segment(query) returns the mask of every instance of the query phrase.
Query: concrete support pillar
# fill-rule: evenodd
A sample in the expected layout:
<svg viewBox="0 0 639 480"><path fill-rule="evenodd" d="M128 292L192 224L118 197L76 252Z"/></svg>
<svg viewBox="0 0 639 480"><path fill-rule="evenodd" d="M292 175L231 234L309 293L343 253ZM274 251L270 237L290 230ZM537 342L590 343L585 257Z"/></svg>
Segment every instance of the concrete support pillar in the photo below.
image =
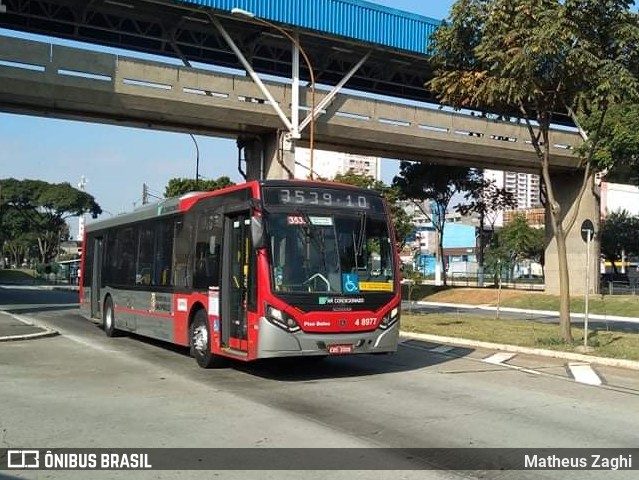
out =
<svg viewBox="0 0 639 480"><path fill-rule="evenodd" d="M243 150L243 157L246 162L246 170L247 180L272 179L287 179L294 178L295 167L294 146L287 138L286 134L278 131L267 134L238 137L238 146L241 156Z"/></svg>
<svg viewBox="0 0 639 480"><path fill-rule="evenodd" d="M599 233L600 229L600 209L599 198L593 191L594 182L586 188L580 203L576 221L567 238L566 243L570 283L570 296L585 295L586 283L586 272L587 244L583 240L581 234L581 225L585 219L590 219L595 227L595 237L590 246L590 293L597 293L599 289L600 251ZM556 199L562 208L564 218L570 215L577 207L576 202L583 178L583 172L565 173L552 172ZM545 276L545 293L559 294L559 273L557 247L552 232L550 212L546 210L546 225Z"/></svg>

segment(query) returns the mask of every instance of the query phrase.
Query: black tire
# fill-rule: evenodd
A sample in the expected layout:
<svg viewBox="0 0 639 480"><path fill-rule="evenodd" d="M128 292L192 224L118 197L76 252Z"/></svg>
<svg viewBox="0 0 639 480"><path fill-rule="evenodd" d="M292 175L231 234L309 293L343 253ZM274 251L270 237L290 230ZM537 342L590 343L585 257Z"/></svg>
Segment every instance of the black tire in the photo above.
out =
<svg viewBox="0 0 639 480"><path fill-rule="evenodd" d="M102 319L103 321L103 329L107 337L115 337L119 335L119 331L115 327L115 316L113 303L112 299L109 295L105 300Z"/></svg>
<svg viewBox="0 0 639 480"><path fill-rule="evenodd" d="M205 310L199 310L195 315L190 328L190 348L191 356L194 357L199 366L206 369L211 368L222 367L223 359L211 352L211 338L208 318Z"/></svg>

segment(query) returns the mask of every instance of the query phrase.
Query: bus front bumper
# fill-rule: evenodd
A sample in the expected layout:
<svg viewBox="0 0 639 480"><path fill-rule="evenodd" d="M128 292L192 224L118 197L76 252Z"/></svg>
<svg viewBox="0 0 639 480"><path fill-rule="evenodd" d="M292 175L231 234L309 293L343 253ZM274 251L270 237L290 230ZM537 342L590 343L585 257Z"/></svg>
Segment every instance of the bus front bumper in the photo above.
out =
<svg viewBox="0 0 639 480"><path fill-rule="evenodd" d="M340 333L319 334L300 331L293 333L287 332L272 324L262 317L259 322L258 358L329 355L329 345L352 345L352 354L381 353L396 352L398 343L400 326L398 321L386 330L378 329L368 332Z"/></svg>

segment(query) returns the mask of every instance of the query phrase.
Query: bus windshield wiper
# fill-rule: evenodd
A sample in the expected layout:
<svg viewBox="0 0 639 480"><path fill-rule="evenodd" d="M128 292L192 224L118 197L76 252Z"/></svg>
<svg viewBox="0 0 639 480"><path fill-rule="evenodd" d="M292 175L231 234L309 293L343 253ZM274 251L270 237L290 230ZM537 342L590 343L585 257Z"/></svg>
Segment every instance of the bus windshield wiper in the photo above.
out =
<svg viewBox="0 0 639 480"><path fill-rule="evenodd" d="M356 251L356 256L361 255L365 239L364 240L366 230L367 220L367 216L366 212L362 212L361 215L360 226L357 246Z"/></svg>

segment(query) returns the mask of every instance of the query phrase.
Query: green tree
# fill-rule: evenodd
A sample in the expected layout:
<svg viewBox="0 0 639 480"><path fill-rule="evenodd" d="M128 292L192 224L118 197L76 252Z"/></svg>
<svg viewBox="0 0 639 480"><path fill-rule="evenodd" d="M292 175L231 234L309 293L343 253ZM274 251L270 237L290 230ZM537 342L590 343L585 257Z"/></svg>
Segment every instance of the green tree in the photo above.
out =
<svg viewBox="0 0 639 480"><path fill-rule="evenodd" d="M196 182L196 180L191 178L173 178L169 180L164 193L165 198L177 197L193 191L211 191L235 185L228 176L222 176L217 179L201 179Z"/></svg>
<svg viewBox="0 0 639 480"><path fill-rule="evenodd" d="M391 212L398 252L404 247L408 235L413 232L413 226L408 215L399 202L400 193L397 188L391 187L380 181L376 180L371 176L363 175L357 173L352 169L343 174L337 174L332 181L356 186L377 191L385 198L388 203Z"/></svg>
<svg viewBox="0 0 639 480"><path fill-rule="evenodd" d="M614 182L639 185L639 105L631 102L624 102L623 104L611 106L604 118L601 130L600 139L595 154L597 161L606 170L606 180ZM591 130L595 127L591 124L599 119L599 112L597 111L586 117L584 124L585 130Z"/></svg>
<svg viewBox="0 0 639 480"><path fill-rule="evenodd" d="M498 236L500 242L510 253L512 259L515 264L525 260L532 260L542 262L543 254L545 247L545 235L544 230L530 227L524 215L516 215L510 223L501 229Z"/></svg>
<svg viewBox="0 0 639 480"><path fill-rule="evenodd" d="M631 216L627 210L618 210L618 211L610 213L602 220L600 233L601 253L613 266L614 273L617 273L617 268L615 262L622 259L623 254L630 255L639 255L639 238L636 236L639 231L639 217Z"/></svg>
<svg viewBox="0 0 639 480"><path fill-rule="evenodd" d="M15 207L5 205L3 209L1 230L3 238L1 252L3 256L10 259L10 263L18 266L32 257L37 251L37 235L28 219L18 211Z"/></svg>
<svg viewBox="0 0 639 480"><path fill-rule="evenodd" d="M446 274L446 264L444 254L443 243L446 218L446 213L454 196L463 192L467 185L471 173L470 168L449 166L431 163L400 162L400 174L394 178L393 184L398 190L402 199L411 200L433 225L437 233L437 256L443 275L443 284L447 285ZM430 203L430 209L425 207L425 203Z"/></svg>
<svg viewBox="0 0 639 480"><path fill-rule="evenodd" d="M66 219L73 216L79 216L85 213L90 213L95 217L103 211L90 194L72 187L69 183L54 184L38 180L18 180L11 178L0 180L4 206L13 208L17 214L27 222L18 229L14 229L11 240L15 240L20 233L30 233L35 234L41 263L48 263L58 250L59 243L68 232L66 224Z"/></svg>
<svg viewBox="0 0 639 480"><path fill-rule="evenodd" d="M465 202L459 204L454 208L462 215L476 214L479 220L477 256L478 262L478 285L483 287L483 278L485 259L486 240L491 237L499 213L505 210L516 208L517 204L513 194L505 189L497 186L494 180L485 178L481 170L471 170L464 195ZM490 227L490 231L486 233L486 227Z"/></svg>
<svg viewBox="0 0 639 480"><path fill-rule="evenodd" d="M563 341L572 342L570 319L569 275L566 245L566 239L577 219L578 207L567 213L556 199L556 186L550 167L550 127L555 112L566 112L579 127L579 117L597 114L588 132L578 128L585 144L578 150L583 165L583 180L577 202L581 200L586 189L593 186L596 171L604 168L595 154L606 115L610 107L621 103L621 99L634 101L638 95L639 32L637 15L629 11L632 0L459 0L453 7L450 18L434 35L431 49L436 73L429 85L443 103L459 108L470 108L510 116L515 114L521 117L528 129L533 147L538 159L546 194L552 232L557 245L560 289L560 330Z"/></svg>
<svg viewBox="0 0 639 480"><path fill-rule="evenodd" d="M534 228L529 225L524 215L516 215L511 222L499 230L493 237L491 245L488 250L487 255L487 262L492 270L497 274L499 269L502 271L507 270L512 278L512 272L516 265L524 260L529 260L541 263L543 266L545 245L545 233L543 229Z"/></svg>

